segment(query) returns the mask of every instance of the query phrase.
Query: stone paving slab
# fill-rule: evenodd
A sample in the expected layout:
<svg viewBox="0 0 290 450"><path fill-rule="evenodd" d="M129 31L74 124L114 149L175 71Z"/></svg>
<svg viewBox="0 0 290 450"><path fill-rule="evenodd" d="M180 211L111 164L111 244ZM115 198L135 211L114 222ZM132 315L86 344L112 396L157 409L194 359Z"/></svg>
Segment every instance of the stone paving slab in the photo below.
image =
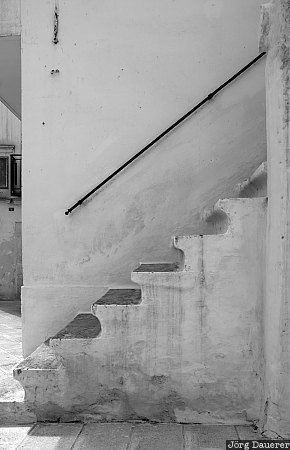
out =
<svg viewBox="0 0 290 450"><path fill-rule="evenodd" d="M184 450L197 450L199 449L198 438L198 434L188 426L184 426L183 430Z"/></svg>
<svg viewBox="0 0 290 450"><path fill-rule="evenodd" d="M252 440L256 440L263 439L263 438L260 434L260 433L254 431L253 428L245 426L238 426L234 427L236 428L239 438L239 439L244 440L248 440L246 439Z"/></svg>
<svg viewBox="0 0 290 450"><path fill-rule="evenodd" d="M13 355L7 351L0 349L0 355L1 367L5 367L10 364L17 364L21 359L21 358L14 355Z"/></svg>
<svg viewBox="0 0 290 450"><path fill-rule="evenodd" d="M11 427L6 426L4 427L0 426L0 449L3 450L12 450L16 449L19 444L23 441L29 432L31 428L30 426L16 426L18 427L10 426Z"/></svg>
<svg viewBox="0 0 290 450"><path fill-rule="evenodd" d="M7 340L9 345L15 345L19 346L19 341L14 339L15 338L7 337L3 337L2 331L3 331L1 328L0 343L0 348L4 349L7 348Z"/></svg>
<svg viewBox="0 0 290 450"><path fill-rule="evenodd" d="M106 423L100 424L93 423L85 425L73 448L75 450L127 450L129 445L131 432L132 428L132 424L126 424L128 423L120 424L108 424Z"/></svg>
<svg viewBox="0 0 290 450"><path fill-rule="evenodd" d="M71 424L53 424L37 425L31 429L27 436L23 441L16 449L23 450L69 450L71 449L83 427L82 424L76 423Z"/></svg>
<svg viewBox="0 0 290 450"><path fill-rule="evenodd" d="M23 402L24 398L24 390L19 382L13 378L11 374L6 374L2 372L0 372L0 410L1 412L3 402L12 401Z"/></svg>
<svg viewBox="0 0 290 450"><path fill-rule="evenodd" d="M236 430L234 426L207 425L184 425L185 434L192 435L191 439L197 447L199 449L225 449L226 445L226 440L234 440L238 439L238 435ZM192 448L197 448L193 446Z"/></svg>
<svg viewBox="0 0 290 450"><path fill-rule="evenodd" d="M15 325L12 330L12 325L11 327L7 327L4 329L3 330L2 336L9 338L11 338L17 341L21 341L22 335L21 328ZM2 324L1 327L2 329Z"/></svg>
<svg viewBox="0 0 290 450"><path fill-rule="evenodd" d="M13 336L11 330L7 330L7 328L4 332L4 330L1 330L1 337L7 341L7 343L10 342L18 343L21 345L22 334L20 329L16 336L15 332L14 334L13 332ZM6 343L5 343L3 348L7 347L6 346Z"/></svg>
<svg viewBox="0 0 290 450"><path fill-rule="evenodd" d="M20 344L16 342L14 343L10 342L12 343L9 346L9 353L13 355L17 360L21 360L23 359L23 355L21 345L18 345Z"/></svg>
<svg viewBox="0 0 290 450"><path fill-rule="evenodd" d="M131 441L128 450L184 450L183 441L183 434L182 425L178 424L165 424L155 425L146 424L140 425L134 427L132 432Z"/></svg>
<svg viewBox="0 0 290 450"><path fill-rule="evenodd" d="M260 435L254 432L250 427L213 425L203 425L157 424L115 423L92 423L83 425L78 423L38 424L31 426L0 427L0 450L206 450L225 449L225 440L237 440L239 435L240 439L261 439Z"/></svg>
<svg viewBox="0 0 290 450"><path fill-rule="evenodd" d="M6 301L0 300L0 311L3 313L12 314L20 317L21 313L21 304L20 300L10 301Z"/></svg>
<svg viewBox="0 0 290 450"><path fill-rule="evenodd" d="M22 353L21 332L20 301L4 302L0 301L0 419L7 417L7 413L9 409L9 403L11 403L11 414L9 414L6 423L11 423L11 422L15 408L14 402L23 402L24 395L24 391L20 383L13 378L13 367L23 359ZM24 423L17 417L15 421L20 420L15 423Z"/></svg>

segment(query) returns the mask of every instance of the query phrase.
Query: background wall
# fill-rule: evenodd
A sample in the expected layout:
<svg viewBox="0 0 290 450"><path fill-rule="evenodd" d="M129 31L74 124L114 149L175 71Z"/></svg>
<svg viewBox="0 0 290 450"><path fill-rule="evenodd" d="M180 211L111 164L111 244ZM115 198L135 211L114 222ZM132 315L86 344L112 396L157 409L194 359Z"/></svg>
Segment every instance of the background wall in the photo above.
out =
<svg viewBox="0 0 290 450"><path fill-rule="evenodd" d="M15 145L15 154L21 154L21 121L4 105L0 101L0 145Z"/></svg>
<svg viewBox="0 0 290 450"><path fill-rule="evenodd" d="M9 36L5 37L0 37L0 62L1 66L0 81L0 96L6 103L8 107L20 117L21 115L21 50L20 45L21 43L20 36Z"/></svg>
<svg viewBox="0 0 290 450"><path fill-rule="evenodd" d="M260 62L179 128L125 171L100 192L69 216L64 215L65 210L211 91L256 56L260 0L158 1L127 0L119 4L111 0L97 2L93 1L59 0L59 44L52 44L55 1L27 0L22 6L22 53L24 171L23 176L24 193L23 240L24 275L23 303L24 317L24 346L27 352L68 322L78 310L84 310L110 286L130 286L130 271L141 261L163 261L178 260L180 256L170 243L173 234L199 234L203 230L200 215L203 208L214 203L217 199L232 195L234 185L248 176L266 157L264 82L264 63ZM35 311L34 318L29 313L30 307ZM60 71L52 76L51 69Z"/></svg>
<svg viewBox="0 0 290 450"><path fill-rule="evenodd" d="M21 204L17 201L10 205L8 200L4 201L0 199L0 251L1 255L0 262L0 301L5 300L15 300L16 298L20 298L20 293L22 282L22 267L21 258L22 254L21 247Z"/></svg>
<svg viewBox="0 0 290 450"><path fill-rule="evenodd" d="M0 36L20 35L21 31L21 23L20 16L21 18L20 5L20 0L0 0L1 17L0 22Z"/></svg>
<svg viewBox="0 0 290 450"><path fill-rule="evenodd" d="M14 145L16 154L21 153L21 121L10 111L14 111L19 117L21 114L21 69L20 36L21 29L20 22L20 0L0 0L0 65L1 69L0 74L0 145ZM20 298L20 290L22 283L22 272L21 211L21 206L20 199L12 200L0 198L0 300L15 300L16 297ZM7 104L2 104L2 100Z"/></svg>
<svg viewBox="0 0 290 450"><path fill-rule="evenodd" d="M22 283L22 271L21 260L22 256L21 243L21 206L20 199L4 199L0 198L0 300L13 300L17 297L20 298L20 290ZM15 145L15 153L21 153L21 122L7 107L0 102L0 145Z"/></svg>

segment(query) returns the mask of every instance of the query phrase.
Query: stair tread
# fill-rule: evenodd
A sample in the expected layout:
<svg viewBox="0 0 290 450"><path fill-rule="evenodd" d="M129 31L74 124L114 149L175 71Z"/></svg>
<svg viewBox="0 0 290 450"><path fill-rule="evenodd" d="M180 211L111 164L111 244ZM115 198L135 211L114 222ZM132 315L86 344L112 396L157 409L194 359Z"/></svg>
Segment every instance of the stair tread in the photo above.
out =
<svg viewBox="0 0 290 450"><path fill-rule="evenodd" d="M244 182L240 183L240 186L243 187L251 183L251 182L255 182L258 179L262 177L267 177L267 162L263 162L253 173L250 177L247 178Z"/></svg>
<svg viewBox="0 0 290 450"><path fill-rule="evenodd" d="M236 192L241 196L247 195L245 196L252 197L259 196L259 197L267 195L267 162L263 162L255 171L251 176L241 183L236 186Z"/></svg>
<svg viewBox="0 0 290 450"><path fill-rule="evenodd" d="M94 303L94 305L133 305L140 304L141 300L141 289L110 289L106 294Z"/></svg>
<svg viewBox="0 0 290 450"><path fill-rule="evenodd" d="M101 330L101 326L99 321L93 314L89 313L83 313L77 315L68 325L51 338L51 340L60 339L85 339L96 338L99 334Z"/></svg>
<svg viewBox="0 0 290 450"><path fill-rule="evenodd" d="M178 271L179 268L177 263L142 263L133 271L136 272L173 272Z"/></svg>

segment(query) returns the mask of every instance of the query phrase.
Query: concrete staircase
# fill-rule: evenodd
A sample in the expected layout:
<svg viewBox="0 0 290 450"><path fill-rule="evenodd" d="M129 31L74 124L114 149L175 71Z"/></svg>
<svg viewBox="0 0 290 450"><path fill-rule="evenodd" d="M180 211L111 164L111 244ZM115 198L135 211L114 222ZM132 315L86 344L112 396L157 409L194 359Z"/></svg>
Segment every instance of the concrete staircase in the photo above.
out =
<svg viewBox="0 0 290 450"><path fill-rule="evenodd" d="M245 424L258 418L263 374L262 336L261 319L262 315L264 246L266 217L266 165L264 162L248 180L238 186L235 193L239 198L220 200L202 215L209 231L209 235L174 236L173 247L182 251L184 256L182 265L167 262L142 264L131 273L137 289L112 289L93 304L91 313L80 314L61 331L49 339L14 369L14 377L24 386L26 407L40 420L80 420L117 421L134 420L164 422L226 424Z"/></svg>

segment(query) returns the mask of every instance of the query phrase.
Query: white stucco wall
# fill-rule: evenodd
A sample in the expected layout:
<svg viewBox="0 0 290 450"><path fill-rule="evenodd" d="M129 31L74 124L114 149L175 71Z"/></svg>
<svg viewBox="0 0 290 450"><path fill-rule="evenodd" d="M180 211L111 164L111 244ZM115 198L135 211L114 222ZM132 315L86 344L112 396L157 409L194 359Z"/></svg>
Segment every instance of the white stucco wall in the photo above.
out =
<svg viewBox="0 0 290 450"><path fill-rule="evenodd" d="M22 6L22 54L24 170L23 174L24 194L23 238L24 278L23 302L24 318L24 345L27 352L67 323L78 310L85 310L107 287L131 285L130 272L140 261L161 261L179 258L177 251L167 245L171 235L201 233L200 211L221 197L230 196L235 183L242 181L266 158L265 134L264 63L260 62L198 113L123 173L101 192L69 216L63 215L66 209L211 91L256 56L260 0L216 0L146 1L103 2L67 0L59 0L59 44L52 44L55 1L27 0ZM53 69L60 72L51 76ZM35 315L28 314L32 307Z"/></svg>

